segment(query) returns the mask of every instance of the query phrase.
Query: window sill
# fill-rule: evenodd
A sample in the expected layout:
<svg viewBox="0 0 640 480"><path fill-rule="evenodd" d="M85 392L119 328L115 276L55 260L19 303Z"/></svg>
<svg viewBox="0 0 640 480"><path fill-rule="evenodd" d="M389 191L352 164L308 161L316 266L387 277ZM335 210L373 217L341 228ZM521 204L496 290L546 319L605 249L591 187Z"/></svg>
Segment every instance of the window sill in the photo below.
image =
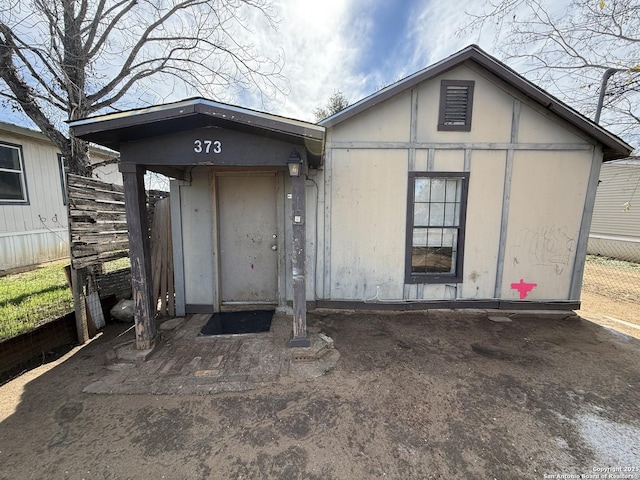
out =
<svg viewBox="0 0 640 480"><path fill-rule="evenodd" d="M435 284L458 283L462 283L462 275L454 275L436 274L431 275L411 275L405 277L405 284Z"/></svg>

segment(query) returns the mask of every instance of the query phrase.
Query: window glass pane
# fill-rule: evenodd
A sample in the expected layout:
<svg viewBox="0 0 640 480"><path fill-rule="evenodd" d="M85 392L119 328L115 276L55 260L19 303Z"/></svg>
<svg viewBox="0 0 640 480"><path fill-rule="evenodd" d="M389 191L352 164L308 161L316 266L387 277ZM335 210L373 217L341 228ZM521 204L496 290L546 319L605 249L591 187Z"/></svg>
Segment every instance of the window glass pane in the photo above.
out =
<svg viewBox="0 0 640 480"><path fill-rule="evenodd" d="M0 168L5 169L17 170L20 171L21 169L19 155L19 150L15 148L11 147L5 146L0 145Z"/></svg>
<svg viewBox="0 0 640 480"><path fill-rule="evenodd" d="M431 193L430 202L445 202L445 188L446 180L441 178L433 178L431 182Z"/></svg>
<svg viewBox="0 0 640 480"><path fill-rule="evenodd" d="M430 187L431 179L427 178L415 178L415 195L414 202L429 202L430 192Z"/></svg>
<svg viewBox="0 0 640 480"><path fill-rule="evenodd" d="M411 268L411 273L427 273L426 264L427 255L428 247L412 247Z"/></svg>
<svg viewBox="0 0 640 480"><path fill-rule="evenodd" d="M412 245L417 247L418 246L426 246L427 244L427 233L428 229L413 228L413 240Z"/></svg>
<svg viewBox="0 0 640 480"><path fill-rule="evenodd" d="M19 173L4 172L0 171L0 200L24 200L20 175Z"/></svg>
<svg viewBox="0 0 640 480"><path fill-rule="evenodd" d="M438 247L442 245L442 241L443 229L437 228L430 228L427 232L427 246L434 247Z"/></svg>
<svg viewBox="0 0 640 480"><path fill-rule="evenodd" d="M412 273L450 273L454 267L452 247L414 247L412 250Z"/></svg>
<svg viewBox="0 0 640 480"><path fill-rule="evenodd" d="M458 188L460 180L456 179L446 179L446 201L449 202L460 201L460 188Z"/></svg>
<svg viewBox="0 0 640 480"><path fill-rule="evenodd" d="M452 260L452 251L451 247L440 247L438 248L434 248L426 263L427 271L434 273L447 273L451 272L453 263Z"/></svg>
<svg viewBox="0 0 640 480"><path fill-rule="evenodd" d="M414 207L414 226L429 226L429 203L417 203Z"/></svg>
<svg viewBox="0 0 640 480"><path fill-rule="evenodd" d="M457 229L443 229L442 238L442 245L451 247L455 247L457 243Z"/></svg>
<svg viewBox="0 0 640 480"><path fill-rule="evenodd" d="M445 206L444 222L444 226L458 226L458 218L456 214L457 212L456 205L460 205L453 203L447 203Z"/></svg>
<svg viewBox="0 0 640 480"><path fill-rule="evenodd" d="M433 226L444 226L445 207L445 203L432 203L430 206L430 210L429 221L428 225Z"/></svg>

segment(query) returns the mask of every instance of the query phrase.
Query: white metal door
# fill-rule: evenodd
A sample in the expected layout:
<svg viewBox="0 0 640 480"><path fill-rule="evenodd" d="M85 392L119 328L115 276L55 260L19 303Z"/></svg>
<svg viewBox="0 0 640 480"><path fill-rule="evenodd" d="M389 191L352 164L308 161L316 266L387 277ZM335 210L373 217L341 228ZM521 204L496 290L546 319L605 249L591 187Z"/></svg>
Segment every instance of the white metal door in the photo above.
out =
<svg viewBox="0 0 640 480"><path fill-rule="evenodd" d="M219 243L220 265L220 291L222 303L277 303L277 266L278 262L277 235L276 174L255 175L248 174L217 176Z"/></svg>

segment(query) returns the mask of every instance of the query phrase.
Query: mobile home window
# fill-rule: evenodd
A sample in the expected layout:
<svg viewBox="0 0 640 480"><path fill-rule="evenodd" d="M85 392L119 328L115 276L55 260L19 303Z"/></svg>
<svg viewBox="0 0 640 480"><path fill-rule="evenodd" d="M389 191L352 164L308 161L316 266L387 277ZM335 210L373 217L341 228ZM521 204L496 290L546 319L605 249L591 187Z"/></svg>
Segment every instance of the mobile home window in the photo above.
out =
<svg viewBox="0 0 640 480"><path fill-rule="evenodd" d="M442 80L441 85L438 130L445 131L470 131L471 129L474 83L473 81L450 80Z"/></svg>
<svg viewBox="0 0 640 480"><path fill-rule="evenodd" d="M468 184L468 173L430 172L426 173L410 172L409 183L408 214L407 224L406 283L437 283L458 282L462 280L464 233Z"/></svg>
<svg viewBox="0 0 640 480"><path fill-rule="evenodd" d="M69 171L68 160L60 154L58 154L58 163L61 182L63 203L65 206L67 202L67 179L66 175Z"/></svg>
<svg viewBox="0 0 640 480"><path fill-rule="evenodd" d="M24 165L21 146L7 143L0 143L0 202L5 203L28 203L25 177L24 172Z"/></svg>

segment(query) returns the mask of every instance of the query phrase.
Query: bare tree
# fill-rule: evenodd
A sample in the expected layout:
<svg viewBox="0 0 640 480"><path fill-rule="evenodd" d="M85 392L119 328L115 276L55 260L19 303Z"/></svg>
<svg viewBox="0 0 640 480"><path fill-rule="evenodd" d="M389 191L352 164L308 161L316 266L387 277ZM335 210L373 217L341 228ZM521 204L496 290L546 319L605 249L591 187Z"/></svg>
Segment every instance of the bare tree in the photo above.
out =
<svg viewBox="0 0 640 480"><path fill-rule="evenodd" d="M593 118L604 72L611 67L617 70L606 90L602 123L631 142L639 143L640 137L640 3L636 0L571 0L564 3L548 0L488 0L478 12L467 12L472 18L465 30L496 29L495 45L507 59L520 65L528 65L525 75L550 90L582 113Z"/></svg>
<svg viewBox="0 0 640 480"><path fill-rule="evenodd" d="M349 105L349 101L341 91L337 91L330 97L325 106L316 108L313 113L315 117L316 121L320 121L324 119L337 113L345 108Z"/></svg>
<svg viewBox="0 0 640 480"><path fill-rule="evenodd" d="M266 0L93 0L9 0L0 7L0 96L6 106L21 109L51 140L69 161L70 171L83 175L91 175L86 142L73 137L64 126L63 121L80 119L95 114L117 110L130 102L142 84L154 82L155 87L168 93L175 87L202 95L213 96L224 88L256 88L267 98L281 88L282 56L262 56L252 42L245 41L251 34L246 25L261 22L274 29L277 21Z"/></svg>

